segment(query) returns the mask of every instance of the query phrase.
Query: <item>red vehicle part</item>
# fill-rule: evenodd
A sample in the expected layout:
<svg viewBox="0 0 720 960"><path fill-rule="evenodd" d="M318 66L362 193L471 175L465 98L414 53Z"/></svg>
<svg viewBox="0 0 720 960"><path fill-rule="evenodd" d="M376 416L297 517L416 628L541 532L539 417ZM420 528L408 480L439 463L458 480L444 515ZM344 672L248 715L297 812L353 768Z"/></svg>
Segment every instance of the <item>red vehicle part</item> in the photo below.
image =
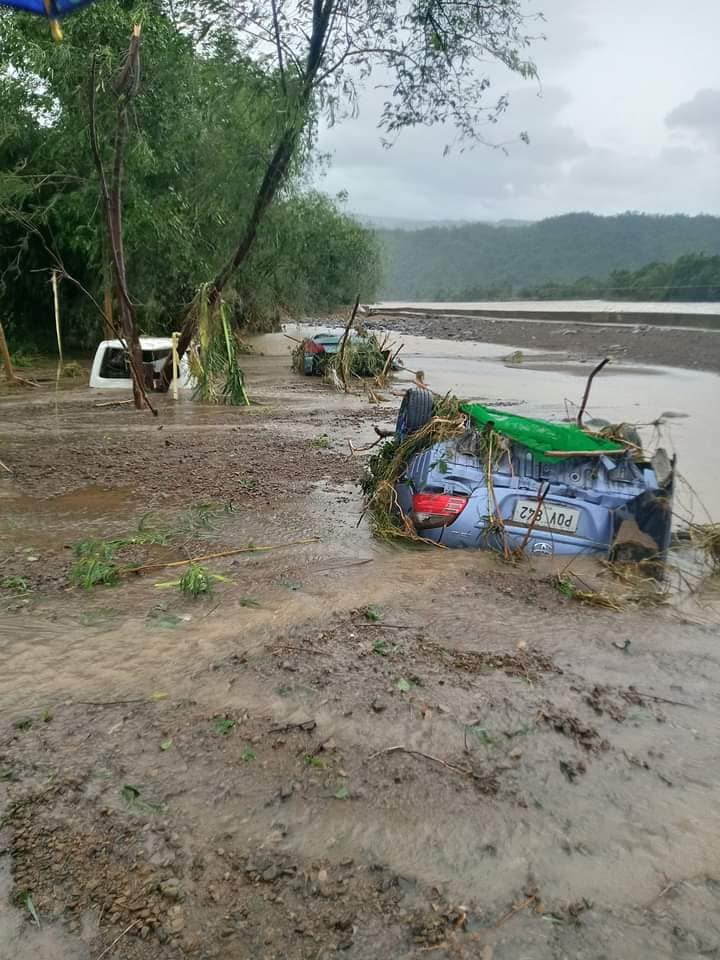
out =
<svg viewBox="0 0 720 960"><path fill-rule="evenodd" d="M449 525L461 514L468 502L468 497L454 494L428 493L417 493L412 496L412 519L417 529L426 529Z"/></svg>

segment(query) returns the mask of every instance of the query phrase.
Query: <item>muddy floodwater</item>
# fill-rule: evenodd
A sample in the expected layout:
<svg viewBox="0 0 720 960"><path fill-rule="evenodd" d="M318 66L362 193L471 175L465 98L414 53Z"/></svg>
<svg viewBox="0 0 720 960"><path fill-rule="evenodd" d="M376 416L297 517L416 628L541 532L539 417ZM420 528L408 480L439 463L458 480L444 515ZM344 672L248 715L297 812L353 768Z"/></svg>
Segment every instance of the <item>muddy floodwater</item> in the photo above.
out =
<svg viewBox="0 0 720 960"><path fill-rule="evenodd" d="M80 383L49 384L0 396L0 579L0 959L5 960L159 960L188 957L310 960L447 957L499 960L573 958L647 960L720 956L719 581L691 555L677 554L687 576L661 604L596 562L504 564L495 554L417 549L377 542L367 525L358 488L367 455L350 452L374 441L373 424L392 425L408 373L400 373L374 405L360 389L348 396L290 372L288 336L276 334L254 339L255 354L243 358L253 407L225 409L158 397L158 418L115 405ZM679 457L678 526L705 509L717 519L720 463L715 445L720 376L677 368L616 363L596 378L588 416L637 422L648 445L660 440ZM403 336L406 370L423 370L429 386L539 417L573 416L596 357L527 349L507 363L517 346ZM206 557L212 591L193 600L177 587L190 557ZM119 565L118 583L86 587L76 570L82 554ZM567 577L606 602L593 606L556 588ZM309 329L292 325L284 333L301 338Z"/></svg>
<svg viewBox="0 0 720 960"><path fill-rule="evenodd" d="M716 413L720 407L720 375L668 366L610 363L594 381L585 419L596 417L612 423L629 422L637 425L643 441L654 447L661 443L671 455L677 454L680 473L690 486L681 482L679 497L688 513L704 518L720 516L720 444L711 440L720 436ZM552 420L575 416L594 362L569 359L565 355L529 349L518 353L507 345L472 343L395 334L395 341L406 344L401 355L408 370L423 370L428 384L440 395L450 391L465 399L512 405L513 412ZM263 348L269 352L284 349L274 337L262 339ZM307 327L287 327L288 334L299 337Z"/></svg>

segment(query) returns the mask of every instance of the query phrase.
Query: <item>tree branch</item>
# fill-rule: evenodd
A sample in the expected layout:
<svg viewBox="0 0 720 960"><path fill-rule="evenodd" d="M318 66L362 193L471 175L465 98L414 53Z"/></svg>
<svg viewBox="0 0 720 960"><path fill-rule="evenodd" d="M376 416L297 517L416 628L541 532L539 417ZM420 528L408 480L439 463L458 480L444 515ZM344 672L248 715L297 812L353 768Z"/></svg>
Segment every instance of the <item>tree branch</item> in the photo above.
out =
<svg viewBox="0 0 720 960"><path fill-rule="evenodd" d="M285 97L287 97L287 87L283 59L282 46L280 32L280 27L278 19L277 4L277 0L271 0L272 10L273 24L279 69L281 82L281 88Z"/></svg>

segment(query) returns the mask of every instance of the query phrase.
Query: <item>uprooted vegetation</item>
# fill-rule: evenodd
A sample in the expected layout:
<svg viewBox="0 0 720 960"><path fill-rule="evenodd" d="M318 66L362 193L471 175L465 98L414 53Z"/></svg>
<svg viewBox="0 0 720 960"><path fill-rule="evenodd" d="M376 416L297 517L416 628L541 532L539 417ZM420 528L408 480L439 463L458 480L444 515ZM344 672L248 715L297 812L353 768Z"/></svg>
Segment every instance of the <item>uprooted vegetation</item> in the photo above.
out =
<svg viewBox="0 0 720 960"><path fill-rule="evenodd" d="M691 523L689 527L689 534L691 543L701 550L706 557L709 563L716 569L720 569L720 523L707 523L703 524Z"/></svg>
<svg viewBox="0 0 720 960"><path fill-rule="evenodd" d="M143 548L176 548L195 541L212 532L220 519L233 511L232 505L196 504L184 511L172 526L148 526L148 518L142 518L136 531L129 535L105 540L91 539L79 541L73 547L75 559L68 572L69 584L87 589L101 585L111 586L117 584L122 576L132 573L142 572L146 565L140 558L147 556ZM188 560L190 568L185 576L190 576L191 584L183 578L177 582L182 592L195 595L209 591L195 588L202 578L197 575L197 569L204 570ZM162 562L146 564L150 570L162 566Z"/></svg>
<svg viewBox="0 0 720 960"><path fill-rule="evenodd" d="M366 506L376 536L388 539L398 537L417 541L421 539L409 519L400 510L397 499L396 485L402 476L408 461L414 454L439 442L462 436L466 428L466 419L460 410L460 401L448 395L433 401L432 418L421 428L402 440L396 437L383 443L378 453L369 458L367 472L361 483Z"/></svg>

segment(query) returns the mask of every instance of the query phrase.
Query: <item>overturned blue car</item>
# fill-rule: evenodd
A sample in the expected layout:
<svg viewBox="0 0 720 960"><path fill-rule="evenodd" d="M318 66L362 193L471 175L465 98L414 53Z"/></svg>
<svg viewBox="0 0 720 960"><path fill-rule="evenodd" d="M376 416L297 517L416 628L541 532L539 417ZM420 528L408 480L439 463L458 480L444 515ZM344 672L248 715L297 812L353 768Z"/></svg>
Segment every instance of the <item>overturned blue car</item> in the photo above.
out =
<svg viewBox="0 0 720 960"><path fill-rule="evenodd" d="M646 460L635 431L608 427L598 434L568 423L554 423L515 415L476 404L460 404L458 425L434 416L432 394L415 386L405 396L398 419L395 445L407 447L409 454L395 483L395 508L403 524L425 539L450 547L520 551L542 556L596 554L620 561L663 560L670 544L674 466L662 449ZM433 442L433 422L455 434ZM413 442L424 435L429 442Z"/></svg>

